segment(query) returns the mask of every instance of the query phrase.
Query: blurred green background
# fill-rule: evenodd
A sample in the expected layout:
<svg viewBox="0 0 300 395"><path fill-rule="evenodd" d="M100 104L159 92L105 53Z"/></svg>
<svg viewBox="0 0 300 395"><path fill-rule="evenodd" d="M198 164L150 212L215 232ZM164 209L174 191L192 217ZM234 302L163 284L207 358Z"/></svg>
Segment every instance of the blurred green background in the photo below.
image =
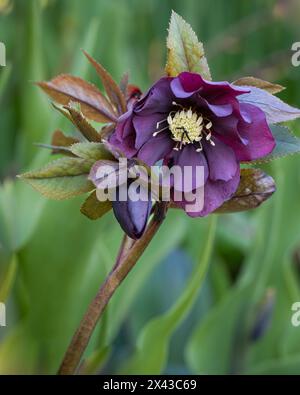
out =
<svg viewBox="0 0 300 395"><path fill-rule="evenodd" d="M71 133L73 128L55 112L50 103L32 82L68 72L98 83L94 72L79 49L84 48L103 64L118 82L126 71L130 71L130 80L144 89L164 72L166 31L172 9L184 17L193 27L205 47L214 80L232 80L250 74L288 87L279 96L292 105L300 106L300 69L291 65L291 44L299 39L300 1L192 0L0 0L0 40L6 44L8 66L0 68L1 133L0 144L0 302L5 302L7 310L7 327L0 327L0 373L55 373L73 332L86 308L113 263L122 234L111 214L96 222L89 221L78 211L84 197L62 202L49 202L28 186L15 179L15 175L49 160L50 154L33 145L38 142L49 142L51 134L57 127ZM272 198L256 211L219 217L208 275L201 285L201 262L204 258L210 219L190 219L182 212L172 211L148 250L113 298L89 345L81 373L121 373L273 374L300 374L300 327L291 326L292 304L300 300L300 158L295 156L281 159L269 165L267 170L275 177L278 190ZM300 122L293 122L293 129L298 133Z"/></svg>

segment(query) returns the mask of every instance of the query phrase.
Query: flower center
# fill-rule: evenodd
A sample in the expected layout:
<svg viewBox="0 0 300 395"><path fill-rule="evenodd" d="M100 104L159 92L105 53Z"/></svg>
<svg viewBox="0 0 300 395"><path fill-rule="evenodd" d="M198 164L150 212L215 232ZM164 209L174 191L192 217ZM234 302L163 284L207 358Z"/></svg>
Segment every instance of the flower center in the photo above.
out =
<svg viewBox="0 0 300 395"><path fill-rule="evenodd" d="M195 150L199 152L203 149L201 140L204 138L209 141L211 145L215 145L211 138L212 134L211 131L212 123L210 120L195 112L193 112L191 108L187 109L182 108L181 110L177 111L171 111L166 119L157 123L157 129L159 129L161 123L167 122L169 125L153 133L153 137L157 135L161 132L167 129L171 132L171 138L176 142L176 146L172 149L177 150L181 150L184 145L189 144L193 144L197 143L199 147ZM176 105L176 103L172 103Z"/></svg>

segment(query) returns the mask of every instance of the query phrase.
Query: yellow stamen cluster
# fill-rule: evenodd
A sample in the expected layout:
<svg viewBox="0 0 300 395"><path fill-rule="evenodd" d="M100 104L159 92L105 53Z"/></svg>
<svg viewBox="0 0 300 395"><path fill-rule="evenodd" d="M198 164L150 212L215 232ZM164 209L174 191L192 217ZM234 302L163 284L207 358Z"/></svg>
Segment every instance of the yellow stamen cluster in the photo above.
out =
<svg viewBox="0 0 300 395"><path fill-rule="evenodd" d="M199 116L190 109L186 111L186 110L177 111L174 116L170 114L167 119L172 136L173 140L187 144L194 142L198 142L202 139L203 121L203 117Z"/></svg>
<svg viewBox="0 0 300 395"><path fill-rule="evenodd" d="M179 111L175 112L171 112L167 118L168 126L172 134L172 139L177 142L177 144L174 149L177 150L181 149L183 145L194 143L199 143L199 148L197 148L197 151L202 151L203 147L202 146L201 141L203 137L213 145L215 145L211 138L211 131L212 123L201 115L199 115L190 109L187 110L183 109Z"/></svg>
<svg viewBox="0 0 300 395"><path fill-rule="evenodd" d="M177 150L181 150L184 145L198 143L198 148L196 148L196 152L202 151L203 147L201 141L204 137L212 146L216 146L212 139L212 134L211 130L212 126L212 122L208 119L200 114L193 112L191 108L187 109L173 101L173 105L181 107L181 110L175 111L171 111L166 119L158 122L156 128L157 130L153 133L153 137L155 137L162 132L167 130L171 132L173 141L176 141L176 146L172 149ZM165 123L169 124L159 129L160 125Z"/></svg>

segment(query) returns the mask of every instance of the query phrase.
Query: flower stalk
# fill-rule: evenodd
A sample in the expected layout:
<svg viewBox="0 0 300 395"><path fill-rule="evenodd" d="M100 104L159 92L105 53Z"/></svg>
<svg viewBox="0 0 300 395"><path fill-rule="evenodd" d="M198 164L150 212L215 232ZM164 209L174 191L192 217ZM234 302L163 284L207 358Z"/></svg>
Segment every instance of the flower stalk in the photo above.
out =
<svg viewBox="0 0 300 395"><path fill-rule="evenodd" d="M106 307L114 293L137 262L153 238L163 222L168 206L164 203L156 204L153 217L143 236L135 242L125 255L121 252L117 259L119 263L115 265L89 306L83 318L70 343L58 372L59 375L68 375L75 374L80 362L82 356L87 346L93 332ZM123 242L123 246L128 244Z"/></svg>

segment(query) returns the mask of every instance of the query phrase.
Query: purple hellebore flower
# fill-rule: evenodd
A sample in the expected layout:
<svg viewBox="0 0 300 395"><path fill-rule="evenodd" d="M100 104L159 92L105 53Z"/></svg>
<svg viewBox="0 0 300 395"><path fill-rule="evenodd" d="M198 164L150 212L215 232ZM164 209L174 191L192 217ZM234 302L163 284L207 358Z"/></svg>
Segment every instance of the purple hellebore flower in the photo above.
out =
<svg viewBox="0 0 300 395"><path fill-rule="evenodd" d="M163 77L157 82L119 118L116 130L110 139L110 143L117 147L128 157L137 157L148 165L152 165L161 160L167 165L192 166L204 166L204 206L196 212L188 215L195 216L205 216L216 209L232 196L237 189L240 177L240 162L256 160L270 154L275 146L275 141L267 122L266 115L273 120L280 112L280 108L271 107L272 117L260 108L268 108L268 100L274 100L274 96L256 88L253 95L251 87L239 87L226 82L213 82L204 80L199 74L184 72L176 77ZM187 202L183 201L178 204L184 209ZM173 188L184 190L179 184ZM199 188L195 181L193 188Z"/></svg>

